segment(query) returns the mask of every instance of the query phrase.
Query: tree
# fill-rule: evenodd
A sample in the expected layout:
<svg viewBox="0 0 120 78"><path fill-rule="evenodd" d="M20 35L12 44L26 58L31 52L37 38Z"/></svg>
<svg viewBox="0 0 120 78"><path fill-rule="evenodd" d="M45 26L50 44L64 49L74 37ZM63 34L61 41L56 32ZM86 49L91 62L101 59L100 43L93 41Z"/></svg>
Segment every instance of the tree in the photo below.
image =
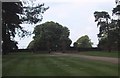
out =
<svg viewBox="0 0 120 78"><path fill-rule="evenodd" d="M2 46L2 50L4 55L5 54L9 52L11 52L9 51L15 49L15 45L17 50L18 46L17 48L17 43L14 39L15 35L17 34L17 32L20 37L23 37L30 34L19 25L21 24L25 21L29 21L27 22L32 24L34 23L38 23L36 22L40 21L37 15L35 17L35 14L39 14L41 11L42 13L48 9L49 8L44 8L43 6L45 5L39 5L35 7L32 10L31 8L33 7L23 7L23 4L20 2L2 2L2 43L3 41ZM32 20L29 18L33 17ZM31 13L34 12L34 14ZM33 14L34 16L34 17L32 16Z"/></svg>
<svg viewBox="0 0 120 78"><path fill-rule="evenodd" d="M118 2L120 1L116 0L117 7L116 5L115 9L114 7L112 11L113 11L113 16L114 14L118 16L118 19L117 20L115 19L110 18L110 16L107 12L103 11L101 12L95 11L94 14L95 18L95 22L97 22L97 26L99 26L99 32L98 36L99 38L99 42L98 47L104 49L108 48L106 49L110 52L112 50L116 50L118 48L119 51L120 43L120 23L119 19L120 11L120 6L118 5L119 3Z"/></svg>
<svg viewBox="0 0 120 78"><path fill-rule="evenodd" d="M112 11L114 16L114 13L117 17L118 16L117 20L113 20L116 22L116 31L117 35L116 33L117 37L118 49L119 52L120 50L119 46L120 48L120 1L119 0L115 0L117 1L114 3L116 3L116 7L115 8L114 7Z"/></svg>
<svg viewBox="0 0 120 78"><path fill-rule="evenodd" d="M50 51L51 50L55 50L53 51L58 50L60 50L62 46L63 49L67 49L65 48L70 47L71 41L69 38L69 33L70 33L67 27L64 27L58 23L52 22L53 21L49 22L46 22L42 24L36 26L33 33L36 35L32 38L34 38L33 42L34 40L33 46L30 48L37 47L34 49L38 50L41 49L39 50L44 49L46 49ZM30 44L29 45L30 47Z"/></svg>
<svg viewBox="0 0 120 78"><path fill-rule="evenodd" d="M76 44L78 48L91 48L93 43L91 41L87 35L81 37L74 43Z"/></svg>
<svg viewBox="0 0 120 78"><path fill-rule="evenodd" d="M106 38L108 42L107 43L108 47L108 51L111 51L110 40L109 41L110 37L110 33L109 35L110 29L109 22L110 18L110 14L109 16L108 12L103 11L101 12L96 11L94 12L95 22L97 22L97 26L99 26L99 33L98 36L100 41L103 37L107 37Z"/></svg>
<svg viewBox="0 0 120 78"><path fill-rule="evenodd" d="M77 45L79 44L76 42L75 42L74 41L73 46L76 51L78 49Z"/></svg>
<svg viewBox="0 0 120 78"><path fill-rule="evenodd" d="M22 4L19 2L15 2L17 3L11 2L3 2L2 5L2 37L3 45L2 43L3 54L6 54L8 51L13 49L15 47L11 45L15 43L15 42L13 38L14 38L16 33L15 30L16 28L22 30L22 27L18 24L21 24L21 20L20 22L19 17L17 14L17 13L20 14L22 13L22 6L21 8ZM13 8L15 9L12 9Z"/></svg>
<svg viewBox="0 0 120 78"><path fill-rule="evenodd" d="M100 27L99 30L100 31L98 35L99 38L103 37L104 35L108 34L109 28L109 22L108 22L110 18L110 14L109 16L108 12L103 11L101 12L96 11L94 12L95 22L97 22L97 26Z"/></svg>
<svg viewBox="0 0 120 78"><path fill-rule="evenodd" d="M30 49L34 49L35 48L34 45L34 41L31 41L28 46L27 48Z"/></svg>
<svg viewBox="0 0 120 78"><path fill-rule="evenodd" d="M23 6L23 12L21 16L20 17L22 22L26 23L35 24L41 22L43 18L42 14L48 9L50 8L48 7L44 7L44 2L43 4L39 4L33 3L33 0L30 5L28 2L28 5L30 6ZM27 3L23 4L26 5L26 4Z"/></svg>

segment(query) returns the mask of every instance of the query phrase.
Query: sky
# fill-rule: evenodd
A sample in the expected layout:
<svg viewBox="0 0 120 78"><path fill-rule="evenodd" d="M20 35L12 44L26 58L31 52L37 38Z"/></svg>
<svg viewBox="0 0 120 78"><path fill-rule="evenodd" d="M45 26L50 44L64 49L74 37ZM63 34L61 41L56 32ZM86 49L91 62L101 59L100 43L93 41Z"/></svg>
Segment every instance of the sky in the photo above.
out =
<svg viewBox="0 0 120 78"><path fill-rule="evenodd" d="M81 36L88 35L91 40L94 44L93 43L93 47L96 47L98 43L98 39L97 35L99 32L99 28L97 28L97 23L94 22L95 18L94 17L94 12L97 11L107 11L111 16L112 14L112 10L115 6L115 0L36 0L33 2L38 3L45 3L45 7L49 6L50 7L43 15L43 19L40 23L40 24L44 23L48 21L53 21L58 23L62 25L62 26L66 26L70 30L70 34L69 38L72 40L72 44L73 43L81 37ZM31 36L23 38L24 39L21 39L16 36L15 40L18 41L18 47L21 48L26 48L28 45L33 39L32 40L33 35L31 35ZM22 26L27 30L32 32L34 29L35 25L34 25L22 24L24 25L20 25Z"/></svg>

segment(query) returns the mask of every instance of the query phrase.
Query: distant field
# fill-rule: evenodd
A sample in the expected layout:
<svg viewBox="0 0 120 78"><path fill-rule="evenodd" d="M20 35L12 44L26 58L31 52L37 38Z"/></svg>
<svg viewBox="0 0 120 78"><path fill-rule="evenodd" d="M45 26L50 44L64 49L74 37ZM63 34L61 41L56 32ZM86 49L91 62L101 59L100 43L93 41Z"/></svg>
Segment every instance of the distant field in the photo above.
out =
<svg viewBox="0 0 120 78"><path fill-rule="evenodd" d="M20 54L8 55L4 55L2 61L3 61L3 65L2 70L3 68L2 75L5 76L118 76L118 64L106 63L106 62L91 60L83 59L78 57L64 56L60 56L52 54L40 54L24 53L18 53Z"/></svg>
<svg viewBox="0 0 120 78"><path fill-rule="evenodd" d="M110 57L114 57L118 58L119 56L120 51L119 54L117 51L113 52L112 50L112 52L102 51L88 51L86 52L79 52L79 54L86 55L97 56Z"/></svg>

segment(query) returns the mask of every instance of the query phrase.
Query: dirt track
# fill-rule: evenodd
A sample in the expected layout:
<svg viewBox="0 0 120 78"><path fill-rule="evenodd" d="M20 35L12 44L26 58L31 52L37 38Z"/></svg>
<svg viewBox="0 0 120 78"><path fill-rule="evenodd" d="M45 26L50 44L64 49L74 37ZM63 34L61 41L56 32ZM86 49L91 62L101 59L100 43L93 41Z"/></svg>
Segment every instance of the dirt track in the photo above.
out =
<svg viewBox="0 0 120 78"><path fill-rule="evenodd" d="M83 58L92 60L96 60L108 62L116 64L118 64L118 58L106 57L94 56L82 55L77 54L73 54L61 53L55 53L55 55L59 55L70 56Z"/></svg>

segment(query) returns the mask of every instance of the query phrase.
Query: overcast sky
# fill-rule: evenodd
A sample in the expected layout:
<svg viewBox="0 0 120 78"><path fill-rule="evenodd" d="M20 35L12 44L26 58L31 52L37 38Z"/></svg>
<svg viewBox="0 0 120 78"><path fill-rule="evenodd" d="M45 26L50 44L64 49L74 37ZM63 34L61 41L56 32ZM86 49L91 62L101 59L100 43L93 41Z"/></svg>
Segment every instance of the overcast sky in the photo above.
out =
<svg viewBox="0 0 120 78"><path fill-rule="evenodd" d="M45 3L45 6L49 6L50 7L43 15L43 19L41 23L44 23L48 21L52 21L57 22L63 26L65 26L69 28L70 32L70 39L71 39L73 43L79 38L82 37L80 36L88 35L91 40L94 44L93 46L97 46L98 42L97 34L99 33L98 29L95 22L94 21L94 17L93 13L96 11L105 11L109 12L110 15L112 15L112 10L115 6L115 0L36 0L37 3ZM16 39L18 42L19 49L20 48L26 48L32 39L32 36L28 37L24 37L26 38L20 40L19 39L17 36ZM25 29L30 30L28 31L33 31L34 27L33 29L34 26L28 25L24 25Z"/></svg>

